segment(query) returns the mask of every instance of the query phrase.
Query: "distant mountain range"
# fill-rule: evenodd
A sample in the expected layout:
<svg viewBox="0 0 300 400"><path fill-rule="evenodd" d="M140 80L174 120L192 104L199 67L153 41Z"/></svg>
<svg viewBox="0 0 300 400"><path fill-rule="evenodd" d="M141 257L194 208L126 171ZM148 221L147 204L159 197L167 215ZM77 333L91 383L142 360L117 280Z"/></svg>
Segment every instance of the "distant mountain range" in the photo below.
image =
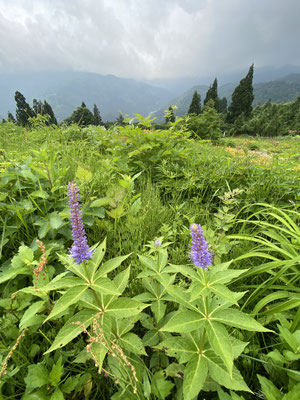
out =
<svg viewBox="0 0 300 400"><path fill-rule="evenodd" d="M82 72L50 72L46 73L1 74L0 75L0 118L6 118L8 111L15 113L15 107L14 94L16 90L20 91L25 97L28 103L32 106L32 100L35 98L39 100L47 100L51 105L56 116L60 122L70 115L83 101L92 110L94 103L98 106L103 120L115 120L119 115L119 113L132 115L136 112L146 116L152 111L159 108L174 96L168 90L131 79L120 78L112 75L104 75Z"/></svg>
<svg viewBox="0 0 300 400"><path fill-rule="evenodd" d="M178 105L177 115L183 115L187 113L195 89L201 94L202 102L205 97L208 88L207 84L194 84L198 78L187 78L168 80L164 79L146 82L142 82L131 79L120 78L112 75L102 75L93 73L69 71L57 72L35 72L0 74L0 118L6 118L8 111L15 113L14 93L18 90L26 97L27 102L32 105L32 99L46 100L50 103L58 120L62 121L72 113L83 101L91 110L96 103L104 121L117 119L119 112L132 116L136 113L146 116L151 113L156 116L158 121L163 119L163 111L172 104ZM254 75L256 77L254 87L254 105L262 104L270 99L274 102L285 102L295 100L300 94L300 67L292 66L277 68L272 67L256 68ZM240 80L248 71L222 76L218 82L233 82L219 85L219 96L227 98L229 103L234 89ZM269 81L262 82L261 78L270 76ZM208 82L208 78L197 80ZM287 72L286 76L280 75Z"/></svg>
<svg viewBox="0 0 300 400"><path fill-rule="evenodd" d="M253 85L254 89L254 97L253 106L266 103L269 100L275 103L282 103L296 100L300 95L300 73L293 73L279 79L267 82L257 83ZM164 119L164 110L169 107L170 104L175 105L178 107L175 111L175 115L178 116L186 115L188 111L195 89L201 96L202 104L209 86L203 85L196 85L191 88L178 97L174 98L153 114L159 122ZM231 101L231 96L238 83L228 83L218 87L218 93L220 98L226 97L229 105Z"/></svg>

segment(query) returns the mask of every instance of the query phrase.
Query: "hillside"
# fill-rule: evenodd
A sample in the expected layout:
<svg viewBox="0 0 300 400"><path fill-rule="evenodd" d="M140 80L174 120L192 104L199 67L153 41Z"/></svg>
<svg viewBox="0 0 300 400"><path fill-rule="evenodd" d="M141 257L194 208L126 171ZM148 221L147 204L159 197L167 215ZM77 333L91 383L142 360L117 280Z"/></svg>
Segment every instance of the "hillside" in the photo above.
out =
<svg viewBox="0 0 300 400"><path fill-rule="evenodd" d="M253 105L264 104L270 99L275 103L283 103L296 100L300 95L300 74L293 73L279 79L267 82L259 83L253 85L254 89L254 100ZM191 88L178 97L172 99L169 104L175 105L179 108L175 111L175 115L179 116L187 114L192 98L194 91L197 90L201 95L202 104L209 86L201 85L196 85ZM231 100L231 96L238 83L228 83L220 86L218 89L219 97L221 98L226 97L229 105ZM162 121L164 117L164 111L169 105L165 104L161 109L154 113L158 121Z"/></svg>
<svg viewBox="0 0 300 400"><path fill-rule="evenodd" d="M6 118L8 110L14 114L15 110L14 94L16 90L20 91L26 98L27 102L31 104L34 97L35 98L48 101L51 105L58 120L62 120L69 116L83 101L90 109L96 103L104 120L115 120L118 116L120 111L124 114L128 113L130 115L137 113L144 115L148 115L153 109L157 109L167 102L172 95L168 90L131 79L120 78L112 75L104 75L82 72L48 72L44 73L0 74L0 118Z"/></svg>
<svg viewBox="0 0 300 400"><path fill-rule="evenodd" d="M158 121L162 121L164 117L164 112L171 104L179 106L175 113L178 117L187 113L194 91L197 90L201 95L202 103L209 85L194 85L175 98L174 91L161 87L131 79L120 78L113 75L103 75L92 73L66 71L68 72L51 72L8 74L0 74L0 118L6 118L8 111L15 113L14 93L18 89L31 105L33 98L46 100L51 104L58 120L62 121L67 117L84 101L87 106L92 109L93 104L97 104L103 120L115 120L120 112L131 115L138 113L147 116L151 111ZM292 73L275 80L254 84L254 105L262 104L270 99L276 103L294 101L300 94L300 73ZM232 93L238 82L234 83L227 83L219 86L219 96L227 98L229 104ZM191 80L182 80L183 87Z"/></svg>
<svg viewBox="0 0 300 400"><path fill-rule="evenodd" d="M276 80L268 82L258 84L254 85L254 105L263 104L270 99L275 103L282 103L296 100L297 97L300 96L300 74L290 74L283 78Z"/></svg>

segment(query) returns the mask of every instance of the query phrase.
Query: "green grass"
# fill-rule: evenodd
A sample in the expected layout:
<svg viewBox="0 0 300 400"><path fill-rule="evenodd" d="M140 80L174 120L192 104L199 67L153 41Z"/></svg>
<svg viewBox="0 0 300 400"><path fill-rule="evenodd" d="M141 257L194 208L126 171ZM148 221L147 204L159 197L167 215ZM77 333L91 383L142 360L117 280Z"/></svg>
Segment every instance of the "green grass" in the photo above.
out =
<svg viewBox="0 0 300 400"><path fill-rule="evenodd" d="M67 197L67 184L74 179L80 188L85 225L89 243L94 244L107 239L107 250L104 261L120 255L132 254L111 278L131 265L131 275L125 292L130 298L144 291L138 275L141 271L138 255L147 254L155 239L159 238L168 244L169 263L183 265L189 264L190 223L200 223L215 255L215 263L233 260L234 269L249 269L230 285L231 290L248 292L241 302L241 308L278 333L237 332L238 339L251 343L237 364L248 385L255 393L262 388L256 374L263 375L272 381L272 372L282 371L284 393L296 385L293 373L288 375L284 369L297 370L297 358L276 361L271 352L277 349L286 357L285 351L292 351L288 344L293 342L288 333L278 335L279 323L293 335L299 330L299 229L300 179L299 168L300 138L257 139L240 137L221 140L217 146L208 141L199 141L177 131L146 131L132 127L114 127L107 131L97 127L44 127L32 130L6 123L0 126L0 274L10 270L13 262L20 262L16 255L21 244L31 248L36 261L40 254L35 241L38 237L44 242L48 255L48 272L51 277L64 271L59 258L72 244ZM61 319L29 330L10 360L7 374L0 386L3 398L17 399L25 392L28 366L41 363L50 371L54 363L43 353L53 341L68 315L62 315ZM0 283L0 357L4 359L20 334L17 324L35 296L19 292L11 301L11 294L30 286L30 273ZM77 376L86 392L90 390L90 398L109 398L117 389L117 385L98 373L92 362L74 363L74 358L85 346L81 337L69 348L55 353L56 361L63 356L65 378ZM161 358L147 365L150 377L161 369L167 359L152 349L149 354L159 354ZM175 282L185 288L192 283L178 274ZM140 337L146 329L140 324L135 327L135 333ZM206 393L207 398L217 399L215 392ZM97 199L99 206L92 206ZM179 384L175 376L172 381Z"/></svg>

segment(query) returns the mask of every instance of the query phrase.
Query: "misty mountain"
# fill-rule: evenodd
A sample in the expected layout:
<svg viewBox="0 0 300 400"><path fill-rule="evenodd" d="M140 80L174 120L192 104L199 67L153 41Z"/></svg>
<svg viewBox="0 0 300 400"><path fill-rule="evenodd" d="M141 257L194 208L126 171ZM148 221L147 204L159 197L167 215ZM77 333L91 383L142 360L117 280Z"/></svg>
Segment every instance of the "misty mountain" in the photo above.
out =
<svg viewBox="0 0 300 400"><path fill-rule="evenodd" d="M149 80L147 83L164 88L173 93L174 93L174 98L181 95L193 87L201 85L210 86L216 77L218 78L219 87L227 84L234 89L242 78L246 75L248 69L239 70L232 72L221 71L217 76L212 75L204 77L189 77L158 79ZM272 66L258 67L255 66L254 71L254 77L253 82L254 84L276 80L291 74L300 74L300 66L290 65L283 66L277 67ZM227 97L232 95L232 91L227 95L223 95ZM225 93L226 89L224 89Z"/></svg>
<svg viewBox="0 0 300 400"><path fill-rule="evenodd" d="M18 89L26 98L27 102L31 105L34 98L42 100L47 100L51 105L56 116L60 122L70 115L83 101L91 110L96 103L104 120L115 120L118 116L120 111L123 115L127 114L132 115L136 112L146 116L152 111L159 108L173 96L168 90L131 79L120 78L112 75L103 75L92 73L66 71L68 72L61 72L6 74L0 74L0 118L6 118L8 111L15 113L15 107L14 94Z"/></svg>
<svg viewBox="0 0 300 400"><path fill-rule="evenodd" d="M57 72L35 72L0 74L0 118L6 118L8 111L15 113L14 93L18 90L25 96L28 103L32 104L32 99L46 100L50 103L58 120L61 121L68 117L83 101L91 110L96 103L104 120L115 120L118 116L120 111L123 115L127 114L131 116L136 113L146 116L153 112L158 121L164 119L164 110L173 104L179 106L176 115L183 115L187 113L194 91L197 90L203 102L209 86L213 80L190 78L164 80L164 79L142 82L132 79L120 78L113 75L102 75L93 73L69 71ZM265 77L271 77L267 81L254 84L254 105L262 104L270 99L274 102L285 102L295 100L300 94L300 67L290 66L277 68L267 67L254 69L254 83ZM245 71L232 75L227 75L228 79L234 78L231 83L219 84L227 78L225 74L221 75L222 80L218 77L220 97L226 97L230 103L232 93L241 78L245 75ZM290 71L286 76L280 75L283 71ZM279 79L272 79L275 75ZM200 83L203 81L208 84Z"/></svg>
<svg viewBox="0 0 300 400"><path fill-rule="evenodd" d="M275 103L283 103L296 100L300 95L300 73L293 73L279 79L266 82L258 83L253 85L254 91L254 97L253 106L266 103L269 100ZM174 98L163 106L162 108L153 114L159 122L164 120L164 110L168 108L170 104L175 105L179 108L174 111L176 116L186 115L188 111L195 89L201 96L202 104L209 86L201 85L197 85L192 87L179 96ZM219 85L218 92L220 98L226 97L230 105L232 94L238 83L228 83L220 86Z"/></svg>

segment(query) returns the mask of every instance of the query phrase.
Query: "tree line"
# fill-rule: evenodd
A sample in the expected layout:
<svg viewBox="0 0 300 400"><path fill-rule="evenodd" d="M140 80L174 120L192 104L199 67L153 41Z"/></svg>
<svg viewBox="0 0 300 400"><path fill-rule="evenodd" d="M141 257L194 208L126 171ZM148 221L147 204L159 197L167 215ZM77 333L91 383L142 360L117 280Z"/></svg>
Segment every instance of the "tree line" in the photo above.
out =
<svg viewBox="0 0 300 400"><path fill-rule="evenodd" d="M33 99L33 103L32 107L27 103L26 99L23 94L16 90L14 98L16 103L16 114L15 118L12 113L8 112L7 122L12 122L24 127L30 125L30 119L38 116L39 115L48 117L44 120L46 125L57 125L58 123L53 110L51 106L47 101L43 101L35 99ZM99 110L96 104L94 103L93 112L89 110L86 106L84 102L64 121L69 124L76 123L81 126L96 125L102 125L103 123ZM2 120L2 122L6 122L6 120Z"/></svg>
<svg viewBox="0 0 300 400"><path fill-rule="evenodd" d="M300 133L300 96L295 102L276 104L269 101L263 105L256 106L254 110L252 105L254 100L253 87L254 64L252 64L247 74L239 83L233 92L231 103L227 109L227 99L218 97L218 83L216 78L208 90L202 106L201 101L201 97L196 90L192 98L185 121L190 131L193 132L194 136L203 139L217 139L224 135L230 136L236 134L243 134L264 136L268 137L286 135L295 135ZM166 124L175 121L174 107L170 105L166 120Z"/></svg>
<svg viewBox="0 0 300 400"><path fill-rule="evenodd" d="M183 122L195 136L204 139L218 139L221 135L244 134L266 136L276 136L288 134L296 134L300 132L300 97L295 101L290 103L276 104L269 101L262 106L257 106L254 110L252 104L254 99L253 84L254 64L252 63L247 74L239 83L233 92L231 102L228 108L226 97L220 98L218 94L218 82L216 77L208 89L202 106L200 94L195 90L186 117L182 118ZM32 107L27 103L25 98L18 90L15 94L16 108L16 118L9 111L7 121L23 126L30 125L32 117L45 116L42 122L48 125L57 124L57 120L51 106L48 102L34 99ZM115 123L123 127L126 123L122 114L119 115L115 122L103 122L98 107L94 104L92 112L84 102L63 122L69 124L75 123L81 126L96 125L103 125L108 127ZM174 111L175 106L170 106L166 113L165 124L152 124L153 129L165 129L177 120Z"/></svg>

